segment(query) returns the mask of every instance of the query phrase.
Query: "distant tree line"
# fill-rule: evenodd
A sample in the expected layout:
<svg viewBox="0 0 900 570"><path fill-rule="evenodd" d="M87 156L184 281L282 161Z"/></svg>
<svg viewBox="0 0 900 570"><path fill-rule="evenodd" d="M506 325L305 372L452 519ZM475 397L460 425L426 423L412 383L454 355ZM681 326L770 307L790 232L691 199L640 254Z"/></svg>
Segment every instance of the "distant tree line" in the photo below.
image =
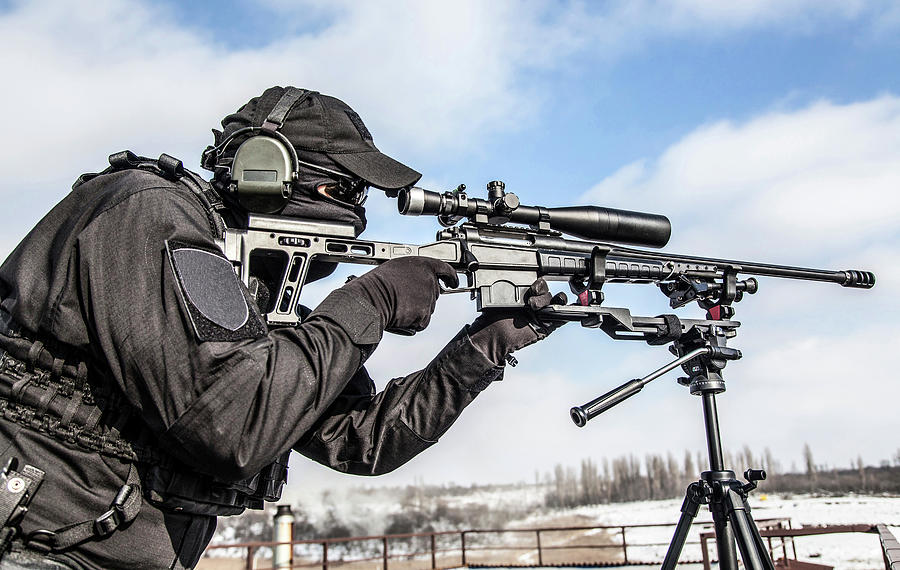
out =
<svg viewBox="0 0 900 570"><path fill-rule="evenodd" d="M312 520L302 505L294 505L295 538L315 539L385 534L400 534L475 528L502 528L542 509L562 509L586 505L682 497L687 486L709 467L704 454L686 451L678 457L671 453L622 456L614 459L583 459L578 467L557 465L547 475L536 474L535 485L427 485L423 482L396 488L358 488L340 499L326 490L321 499L327 507L324 515ZM733 454L725 452L725 466L735 470L740 478L746 468L765 469L769 475L757 492L778 493L804 493L838 495L860 493L900 495L900 450L889 460L882 461L879 466L865 465L861 457L851 461L849 467L839 468L817 464L809 445L804 445L802 466L783 470L768 449L757 455L747 446ZM271 540L273 508L263 511L248 511L240 517L223 517L216 534L227 542ZM372 497L401 507L382 518L363 516L353 510L353 498ZM489 508L477 501L459 500L475 493L491 496L511 489L527 490L528 500L514 499L498 501ZM335 545L334 556L351 555L350 548L367 548L357 545ZM396 542L398 546L413 549L422 538Z"/></svg>
<svg viewBox="0 0 900 570"><path fill-rule="evenodd" d="M591 459L583 459L579 469L556 465L551 475L544 478L550 485L545 497L545 505L552 508L568 508L585 505L682 497L688 484L698 479L700 472L709 468L703 456L686 451L680 460L672 454L645 454L642 460L633 454L609 460L605 458L598 463ZM727 468L735 469L740 479L747 468L765 469L769 478L759 485L764 492L836 494L857 493L900 494L900 449L890 461L883 461L880 466L866 466L860 456L847 468L820 466L815 463L810 446L805 444L803 454L805 471L784 473L768 449L756 456L748 446L734 454L725 451L724 462Z"/></svg>

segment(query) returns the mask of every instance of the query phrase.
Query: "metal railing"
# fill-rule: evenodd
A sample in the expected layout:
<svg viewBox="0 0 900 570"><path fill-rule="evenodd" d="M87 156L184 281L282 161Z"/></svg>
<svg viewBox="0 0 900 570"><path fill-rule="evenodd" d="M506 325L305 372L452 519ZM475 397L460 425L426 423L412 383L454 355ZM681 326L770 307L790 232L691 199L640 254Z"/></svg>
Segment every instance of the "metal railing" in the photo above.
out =
<svg viewBox="0 0 900 570"><path fill-rule="evenodd" d="M880 524L876 526L876 532L878 533L882 549L883 558L886 570L895 570L900 567L900 542L895 538L886 525Z"/></svg>
<svg viewBox="0 0 900 570"><path fill-rule="evenodd" d="M294 553L293 561L284 568L320 568L327 570L342 567L350 570L354 567L372 569L375 561L384 570L442 569L460 567L518 567L591 565L596 566L619 566L631 564L654 564L662 560L649 560L637 553L667 547L671 532L663 541L641 538L642 530L674 528L674 523L578 526L517 529L479 529L292 541L288 543L258 542L213 545L208 547L205 555L211 563L217 551L225 549L244 549L244 569L261 570L266 566L256 566L257 553L280 544L291 544ZM790 518L756 520L761 531L790 529ZM693 545L702 551L702 559L681 561L699 564L710 559L702 533L696 540L689 540L685 545ZM711 526L711 521L695 522L699 528Z"/></svg>

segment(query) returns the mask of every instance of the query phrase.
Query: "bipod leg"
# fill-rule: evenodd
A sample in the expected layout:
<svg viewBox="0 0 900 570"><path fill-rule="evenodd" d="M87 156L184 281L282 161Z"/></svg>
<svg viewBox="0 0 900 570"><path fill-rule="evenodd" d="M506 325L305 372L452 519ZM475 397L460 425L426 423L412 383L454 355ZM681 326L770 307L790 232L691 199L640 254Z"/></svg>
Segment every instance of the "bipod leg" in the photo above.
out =
<svg viewBox="0 0 900 570"><path fill-rule="evenodd" d="M734 528L744 567L750 570L774 570L774 566L768 551L750 514L750 510L745 493L743 491L739 482L735 481L730 484L723 485L723 494L722 498L728 517Z"/></svg>
<svg viewBox="0 0 900 570"><path fill-rule="evenodd" d="M705 504L706 500L703 483L699 482L693 482L687 487L685 499L681 508L681 513L672 541L671 541L664 561L662 567L663 570L673 570L676 566L694 519L698 513L701 504Z"/></svg>

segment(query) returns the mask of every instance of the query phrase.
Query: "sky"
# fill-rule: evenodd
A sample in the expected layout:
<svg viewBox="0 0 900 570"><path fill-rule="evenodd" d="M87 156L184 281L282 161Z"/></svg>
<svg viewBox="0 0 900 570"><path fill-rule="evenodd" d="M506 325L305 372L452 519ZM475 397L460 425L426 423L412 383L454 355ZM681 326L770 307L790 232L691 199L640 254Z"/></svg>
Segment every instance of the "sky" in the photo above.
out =
<svg viewBox="0 0 900 570"><path fill-rule="evenodd" d="M859 457L873 465L898 453L900 274L900 5L890 1L766 0L726 3L703 0L576 2L530 1L386 2L251 0L226 2L0 1L0 106L4 136L0 142L0 260L63 195L80 173L103 170L107 154L126 148L150 157L166 151L194 170L220 119L271 85L296 85L339 97L361 114L381 150L424 173L420 186L443 191L464 182L472 195L482 195L487 181L502 179L524 204L552 206L591 204L666 214L674 226L668 251L812 267L874 270L879 284L868 292L833 285L761 278L760 292L737 305L740 333L733 343L745 356L724 370L728 389L718 400L725 448L769 449L786 468L801 463L804 442L821 465L848 466ZM576 465L583 459L705 450L700 403L669 374L580 430L569 421L568 409L667 363L666 349L611 339L599 332L570 325L517 355L521 364L479 396L439 443L392 474L370 480L338 474L296 455L292 460L288 496L353 485L531 481L557 464ZM431 327L413 338L387 337L367 365L380 384L424 366L475 312L467 298L442 297ZM427 243L439 227L434 219L400 217L391 198L370 196L368 238ZM649 286L609 286L605 304L652 316L669 312L665 298ZM303 293L310 305L342 282L339 276ZM676 313L697 318L696 307Z"/></svg>

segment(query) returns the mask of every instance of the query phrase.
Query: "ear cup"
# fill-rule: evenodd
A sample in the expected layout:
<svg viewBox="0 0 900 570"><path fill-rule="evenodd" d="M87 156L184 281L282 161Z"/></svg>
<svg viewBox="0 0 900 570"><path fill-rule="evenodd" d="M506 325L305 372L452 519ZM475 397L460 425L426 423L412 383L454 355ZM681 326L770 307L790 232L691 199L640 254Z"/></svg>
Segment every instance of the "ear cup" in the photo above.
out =
<svg viewBox="0 0 900 570"><path fill-rule="evenodd" d="M283 142L272 136L259 134L244 141L238 148L235 154L231 169L231 181L229 187L242 207L251 212L262 213L275 213L284 208L291 196L293 182L296 178L296 164L291 153Z"/></svg>

